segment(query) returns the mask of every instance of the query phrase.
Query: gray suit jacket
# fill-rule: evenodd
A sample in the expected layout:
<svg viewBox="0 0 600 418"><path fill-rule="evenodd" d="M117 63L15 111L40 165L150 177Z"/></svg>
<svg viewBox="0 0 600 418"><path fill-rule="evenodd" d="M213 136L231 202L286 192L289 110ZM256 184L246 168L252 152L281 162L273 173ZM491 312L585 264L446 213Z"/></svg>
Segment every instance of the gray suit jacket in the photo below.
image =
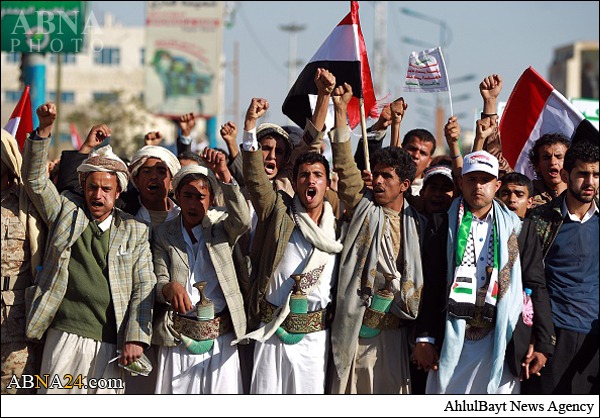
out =
<svg viewBox="0 0 600 418"><path fill-rule="evenodd" d="M46 164L50 139L41 140L28 138L26 143L23 168L23 177L28 195L50 230L42 271L37 275L36 285L28 296L32 300L28 314L26 334L28 338L39 340L51 324L66 292L69 278L68 268L72 246L88 226L90 219L83 199L69 192L60 195L53 183L48 178ZM156 280L153 270L149 241L149 226L115 208L111 227L108 262L110 289L115 312L117 331L117 347L121 348L125 342L137 342L149 345L152 331L152 310L154 302L154 288Z"/></svg>
<svg viewBox="0 0 600 418"><path fill-rule="evenodd" d="M246 317L242 295L232 259L232 250L239 237L250 229L250 213L246 202L237 185L221 183L227 211L212 209L204 219L202 225L204 238L231 316L236 336L241 338L246 332ZM185 287L190 273L190 268L181 223L181 214L179 216L158 226L153 232L152 247L155 271L157 279L153 344L174 347L177 343L167 326L173 324L169 314L170 306L163 296L163 288L168 283L174 281Z"/></svg>

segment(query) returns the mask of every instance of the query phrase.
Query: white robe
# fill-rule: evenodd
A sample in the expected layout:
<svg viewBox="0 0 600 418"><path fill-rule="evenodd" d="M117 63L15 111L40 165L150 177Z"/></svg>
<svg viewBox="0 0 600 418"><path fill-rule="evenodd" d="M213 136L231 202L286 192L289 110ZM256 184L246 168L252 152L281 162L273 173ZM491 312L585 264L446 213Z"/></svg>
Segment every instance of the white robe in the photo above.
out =
<svg viewBox="0 0 600 418"><path fill-rule="evenodd" d="M231 332L215 339L212 349L204 354L191 354L182 343L174 347L167 347L161 346L158 355L158 373L156 389L156 393L171 394L242 394L243 392L239 357L236 346L230 346L236 334ZM197 241L194 245L184 228L183 233L190 266L193 266L185 286L193 306L200 300L200 293L192 284L201 281L206 281L205 296L213 302L215 313L223 311L226 307L225 299L203 237L201 224L192 230ZM195 308L187 314L195 315Z"/></svg>
<svg viewBox="0 0 600 418"><path fill-rule="evenodd" d="M329 350L329 329L307 334L298 344L285 345L276 334L264 343L256 342L254 353L254 366L250 391L251 394L323 394L325 389L325 375ZM293 287L294 282L290 275L302 272L312 252L313 247L304 237L299 229L295 228L286 247L282 260L269 283L265 297L267 301L278 307L285 302ZM336 262L336 254L331 254L329 258L318 285L308 297L308 312L323 309L331 302L331 289L334 284L334 269Z"/></svg>

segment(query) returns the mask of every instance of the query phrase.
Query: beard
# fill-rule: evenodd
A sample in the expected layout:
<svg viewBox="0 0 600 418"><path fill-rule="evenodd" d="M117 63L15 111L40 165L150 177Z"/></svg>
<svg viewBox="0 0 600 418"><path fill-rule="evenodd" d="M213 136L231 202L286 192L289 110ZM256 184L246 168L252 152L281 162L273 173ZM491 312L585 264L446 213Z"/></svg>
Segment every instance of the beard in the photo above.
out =
<svg viewBox="0 0 600 418"><path fill-rule="evenodd" d="M586 196L583 195L584 190L574 190L570 185L568 188L569 192L574 198L580 202L585 204L590 203L594 200L594 197L598 195L598 190L595 191L592 195Z"/></svg>

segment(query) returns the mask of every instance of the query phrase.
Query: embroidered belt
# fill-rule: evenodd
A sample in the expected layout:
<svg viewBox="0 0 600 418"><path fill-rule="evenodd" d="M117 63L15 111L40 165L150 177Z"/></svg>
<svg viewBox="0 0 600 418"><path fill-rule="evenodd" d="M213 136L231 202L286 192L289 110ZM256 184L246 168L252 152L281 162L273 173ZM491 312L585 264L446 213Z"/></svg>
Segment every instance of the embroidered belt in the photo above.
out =
<svg viewBox="0 0 600 418"><path fill-rule="evenodd" d="M329 327L331 320L329 310L326 308L321 310L300 314L289 313L287 317L280 326L280 327L290 333L303 334L325 330ZM261 322L268 323L272 321L274 312L279 308L262 298L260 304Z"/></svg>
<svg viewBox="0 0 600 418"><path fill-rule="evenodd" d="M482 314L483 308L484 307L476 306L474 315L472 319L467 320L466 325L465 333L465 337L467 340L476 341L480 340L490 333L494 326L495 321L490 321L485 319Z"/></svg>
<svg viewBox="0 0 600 418"><path fill-rule="evenodd" d="M189 317L176 314L173 315L173 329L177 332L198 341L213 340L234 330L230 314L228 311L211 320L199 320Z"/></svg>
<svg viewBox="0 0 600 418"><path fill-rule="evenodd" d="M366 308L363 318L362 324L370 328L384 330L395 329L405 326L405 322L395 315L391 313L385 313L374 310L370 308Z"/></svg>

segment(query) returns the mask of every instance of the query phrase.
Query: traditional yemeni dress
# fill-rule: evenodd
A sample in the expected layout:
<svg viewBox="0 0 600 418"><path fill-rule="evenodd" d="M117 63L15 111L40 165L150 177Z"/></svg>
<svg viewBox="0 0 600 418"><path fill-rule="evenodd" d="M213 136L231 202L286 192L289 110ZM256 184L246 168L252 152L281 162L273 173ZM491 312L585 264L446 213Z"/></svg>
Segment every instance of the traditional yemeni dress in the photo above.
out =
<svg viewBox="0 0 600 418"><path fill-rule="evenodd" d="M204 354L193 354L182 344L172 347L161 346L158 355L158 371L156 393L171 394L241 394L243 389L237 346L232 346L231 342L235 337L235 333L231 332L215 338L213 348ZM182 224L184 238L190 266L192 266L186 285L186 289L193 305L200 301L200 293L192 284L205 280L207 284L204 290L206 297L214 303L214 312L219 313L228 308L221 288L202 233L202 224L192 230L196 239L194 245ZM195 316L197 310L194 309L187 314Z"/></svg>
<svg viewBox="0 0 600 418"><path fill-rule="evenodd" d="M323 394L325 387L325 374L329 348L329 329L306 334L300 342L292 345L283 343L276 334L263 343L257 340L254 353L254 366L251 385L251 394ZM294 283L290 276L302 272L314 247L306 240L297 227L292 234L281 262L269 284L265 297L268 302L276 306L286 303ZM331 254L320 277L320 283L308 296L308 312L324 309L331 301L331 289L335 282L333 274L337 255Z"/></svg>

